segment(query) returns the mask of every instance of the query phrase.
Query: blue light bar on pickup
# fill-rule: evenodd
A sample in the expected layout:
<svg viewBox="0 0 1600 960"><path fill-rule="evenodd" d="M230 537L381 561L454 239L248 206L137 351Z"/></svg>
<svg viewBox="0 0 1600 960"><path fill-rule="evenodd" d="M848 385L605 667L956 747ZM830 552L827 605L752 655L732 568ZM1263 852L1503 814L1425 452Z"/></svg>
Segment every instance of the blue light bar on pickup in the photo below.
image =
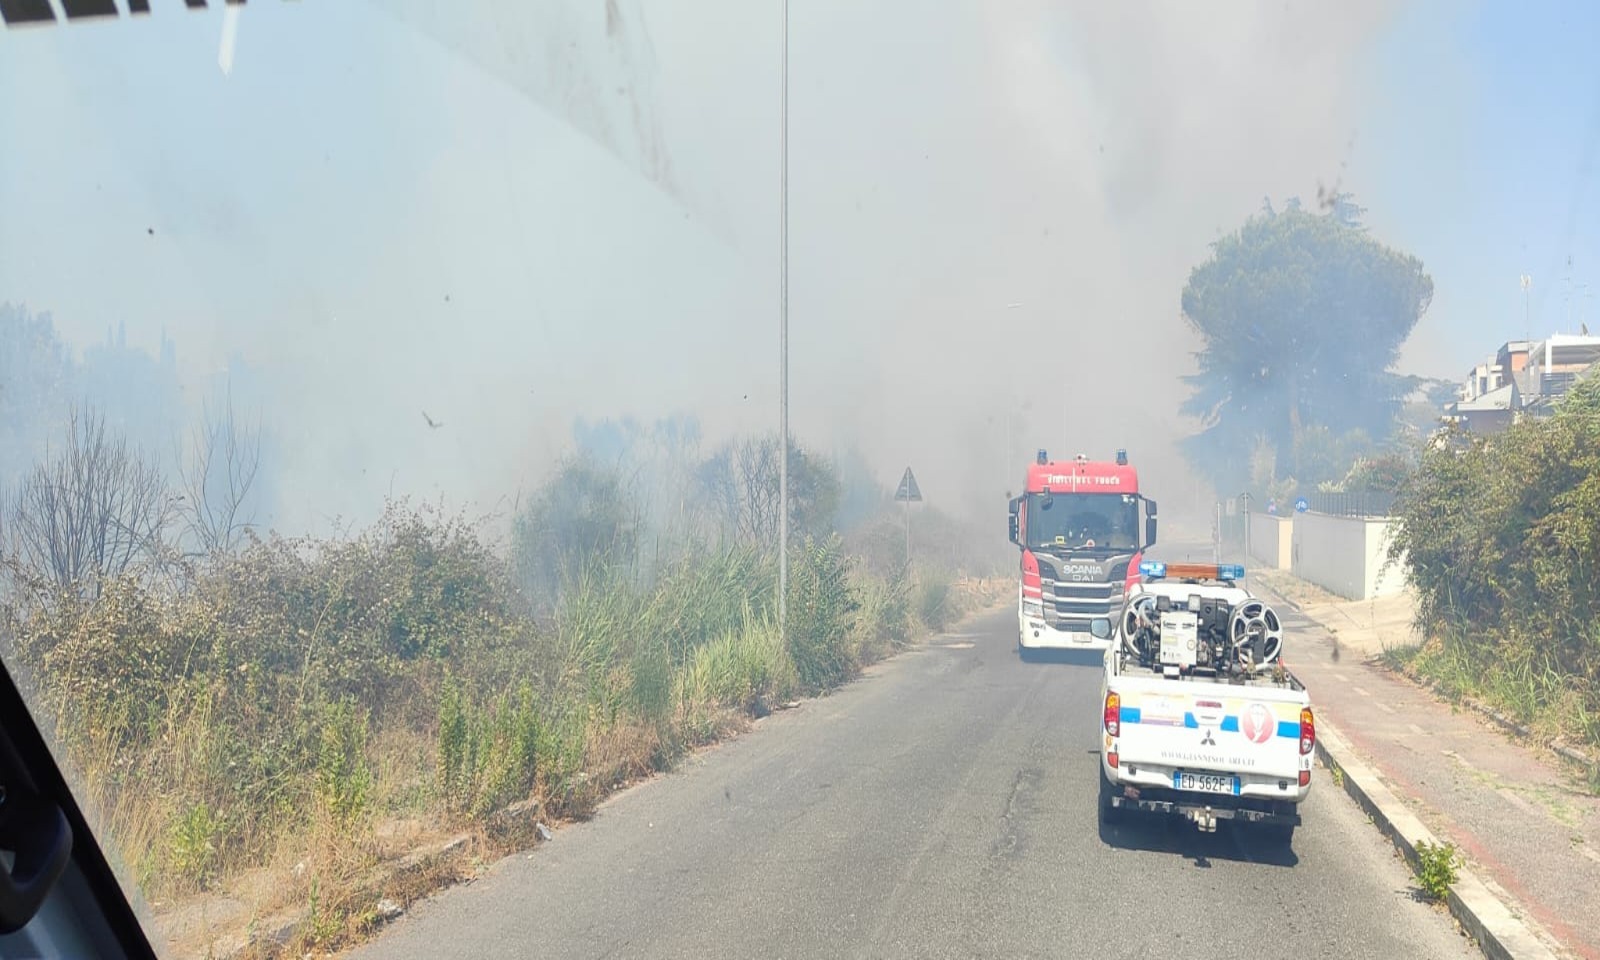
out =
<svg viewBox="0 0 1600 960"><path fill-rule="evenodd" d="M1237 564L1167 563L1163 561L1142 561L1139 567L1140 575L1147 579L1160 579L1170 577L1175 579L1214 580L1234 582L1244 579L1245 573L1244 566Z"/></svg>

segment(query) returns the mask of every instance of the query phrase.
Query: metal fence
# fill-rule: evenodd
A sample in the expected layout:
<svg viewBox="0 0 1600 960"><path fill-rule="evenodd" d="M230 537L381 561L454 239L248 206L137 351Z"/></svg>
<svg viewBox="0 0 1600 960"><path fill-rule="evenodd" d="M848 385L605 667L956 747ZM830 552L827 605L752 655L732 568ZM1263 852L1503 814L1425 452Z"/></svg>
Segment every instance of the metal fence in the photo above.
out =
<svg viewBox="0 0 1600 960"><path fill-rule="evenodd" d="M1393 493L1340 493L1313 491L1293 495L1282 501L1275 502L1254 498L1249 503L1250 512L1271 513L1281 517L1289 517L1296 513L1296 502L1302 498L1307 501L1309 511L1328 515L1348 517L1385 517L1391 514L1396 498ZM1217 512L1223 525L1242 527L1241 517L1245 510L1243 498L1234 497L1219 502Z"/></svg>
<svg viewBox="0 0 1600 960"><path fill-rule="evenodd" d="M1349 517L1385 517L1391 514L1396 496L1391 493L1366 492L1360 493L1333 493L1315 492L1306 495L1310 510L1329 515Z"/></svg>

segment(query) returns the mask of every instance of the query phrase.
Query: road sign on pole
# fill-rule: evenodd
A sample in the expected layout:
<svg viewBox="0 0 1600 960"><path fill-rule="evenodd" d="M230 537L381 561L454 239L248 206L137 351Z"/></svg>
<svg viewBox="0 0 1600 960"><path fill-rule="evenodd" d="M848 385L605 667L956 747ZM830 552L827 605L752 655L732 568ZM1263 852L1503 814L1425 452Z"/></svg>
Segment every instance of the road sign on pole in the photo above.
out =
<svg viewBox="0 0 1600 960"><path fill-rule="evenodd" d="M909 567L911 561L910 508L911 502L923 500L920 490L910 467L908 465L895 495L896 500L904 503L905 549L905 560Z"/></svg>
<svg viewBox="0 0 1600 960"><path fill-rule="evenodd" d="M1309 502L1307 498L1302 496L1296 499L1294 506L1295 512L1302 513L1309 511Z"/></svg>
<svg viewBox="0 0 1600 960"><path fill-rule="evenodd" d="M908 502L915 501L919 502L923 499L916 480L912 472L911 468L907 467L898 487L895 496L895 500Z"/></svg>

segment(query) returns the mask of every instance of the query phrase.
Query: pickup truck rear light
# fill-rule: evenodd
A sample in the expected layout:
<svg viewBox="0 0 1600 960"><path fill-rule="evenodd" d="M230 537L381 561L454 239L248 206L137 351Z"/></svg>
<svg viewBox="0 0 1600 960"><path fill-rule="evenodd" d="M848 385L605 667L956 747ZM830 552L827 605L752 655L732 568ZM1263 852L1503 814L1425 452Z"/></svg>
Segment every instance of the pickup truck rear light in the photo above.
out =
<svg viewBox="0 0 1600 960"><path fill-rule="evenodd" d="M1105 732L1110 736L1115 737L1120 736L1120 695L1115 692L1108 692L1105 699L1103 720Z"/></svg>
<svg viewBox="0 0 1600 960"><path fill-rule="evenodd" d="M1302 709L1300 716L1300 754L1310 754L1313 750L1316 742L1314 716L1311 708L1307 706Z"/></svg>

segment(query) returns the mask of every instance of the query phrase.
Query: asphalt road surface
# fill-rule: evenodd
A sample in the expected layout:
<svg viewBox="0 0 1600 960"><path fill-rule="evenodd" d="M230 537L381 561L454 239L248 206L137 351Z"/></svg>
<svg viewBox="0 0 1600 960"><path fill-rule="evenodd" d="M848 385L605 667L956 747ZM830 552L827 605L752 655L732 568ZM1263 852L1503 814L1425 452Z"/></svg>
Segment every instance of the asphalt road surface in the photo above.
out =
<svg viewBox="0 0 1600 960"><path fill-rule="evenodd" d="M886 664L834 695L768 718L746 736L695 756L672 774L613 797L592 821L558 830L553 841L495 864L478 880L421 903L357 955L362 957L719 958L1171 958L1478 957L1442 911L1416 901L1414 883L1387 843L1320 770L1291 847L1275 846L1243 828L1202 836L1186 823L1151 820L1101 831L1097 818L1098 667L1081 660L1023 664L1017 657L1014 612L993 612Z"/></svg>

